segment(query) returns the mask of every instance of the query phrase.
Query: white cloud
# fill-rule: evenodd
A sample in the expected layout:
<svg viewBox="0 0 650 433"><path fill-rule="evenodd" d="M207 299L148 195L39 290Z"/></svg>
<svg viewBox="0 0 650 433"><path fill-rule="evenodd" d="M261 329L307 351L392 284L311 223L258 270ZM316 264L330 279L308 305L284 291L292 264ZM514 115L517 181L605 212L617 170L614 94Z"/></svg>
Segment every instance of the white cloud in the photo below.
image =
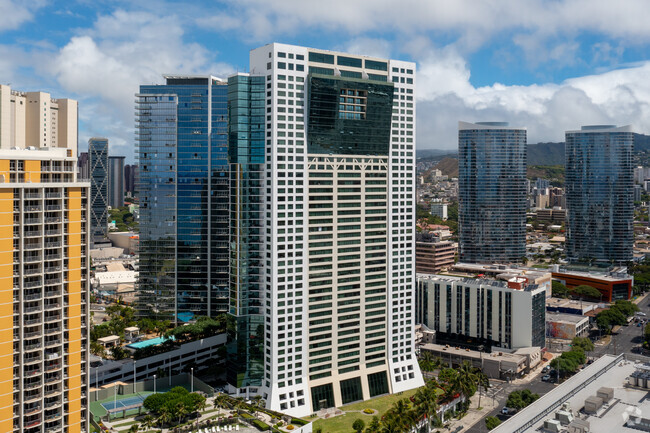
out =
<svg viewBox="0 0 650 433"><path fill-rule="evenodd" d="M180 20L173 16L162 17L146 12L129 12L118 10L112 14L99 17L92 28L81 31L54 55L48 67L64 90L80 96L80 111L86 116L87 120L82 119L84 128L90 136L100 134L109 137L113 149L130 157L134 138L134 95L142 84L154 84L163 82L162 73L192 74L222 74L226 76L234 70L231 66L222 62L215 62L215 55L202 46L194 43L187 43L183 40L184 32Z"/></svg>
<svg viewBox="0 0 650 433"><path fill-rule="evenodd" d="M43 5L43 1L28 1L24 2L9 0L0 0L0 32L19 28L23 24L33 18L33 11L39 8Z"/></svg>
<svg viewBox="0 0 650 433"><path fill-rule="evenodd" d="M559 84L547 84L524 86L507 86L500 84L476 88L469 82L470 73L462 57L451 49L433 50L418 64L418 147L423 148L455 148L457 144L457 120L484 121L494 120L509 121L512 125L528 127L528 142L549 141L563 141L565 130L576 129L585 124L632 124L637 132L650 134L650 82L646 79L650 71L650 61L631 67L567 80Z"/></svg>

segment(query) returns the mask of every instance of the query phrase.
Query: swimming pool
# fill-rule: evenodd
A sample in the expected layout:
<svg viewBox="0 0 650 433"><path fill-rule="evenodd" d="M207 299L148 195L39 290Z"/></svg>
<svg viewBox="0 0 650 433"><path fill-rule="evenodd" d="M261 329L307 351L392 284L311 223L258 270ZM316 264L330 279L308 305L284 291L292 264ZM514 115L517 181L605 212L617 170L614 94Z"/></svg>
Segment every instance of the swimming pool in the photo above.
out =
<svg viewBox="0 0 650 433"><path fill-rule="evenodd" d="M163 343L168 340L167 338L163 337L158 337L156 338L147 340L134 343L132 343L126 346L127 347L134 349L141 349L146 347L158 345ZM176 339L172 336L172 337L168 338L172 341Z"/></svg>

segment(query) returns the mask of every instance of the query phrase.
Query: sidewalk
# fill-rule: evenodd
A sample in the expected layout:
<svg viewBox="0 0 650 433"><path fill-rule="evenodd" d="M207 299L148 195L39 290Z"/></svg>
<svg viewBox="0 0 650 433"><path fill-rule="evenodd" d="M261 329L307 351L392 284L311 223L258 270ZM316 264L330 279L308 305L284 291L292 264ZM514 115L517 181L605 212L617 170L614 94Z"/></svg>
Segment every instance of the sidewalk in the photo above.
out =
<svg viewBox="0 0 650 433"><path fill-rule="evenodd" d="M470 408L465 416L461 420L454 419L449 422L449 430L453 432L457 427L462 426L464 430L468 430L478 422L483 422L483 419L499 405L499 402L492 398L484 394L480 397L481 403L481 410L477 410L479 396L478 392L470 399Z"/></svg>

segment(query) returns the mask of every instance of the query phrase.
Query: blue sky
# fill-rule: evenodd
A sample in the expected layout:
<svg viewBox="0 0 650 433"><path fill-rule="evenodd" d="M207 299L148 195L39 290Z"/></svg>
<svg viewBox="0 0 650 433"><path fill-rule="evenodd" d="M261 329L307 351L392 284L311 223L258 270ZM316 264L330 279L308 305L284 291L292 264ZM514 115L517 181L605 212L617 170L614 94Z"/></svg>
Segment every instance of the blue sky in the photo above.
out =
<svg viewBox="0 0 650 433"><path fill-rule="evenodd" d="M457 121L503 120L528 128L528 142L563 140L564 131L585 124L632 124L637 132L650 133L650 2L643 0L450 0L327 0L273 0L205 1L0 0L0 82L19 90L44 90L56 97L70 97L80 100L80 148L85 148L89 136L108 136L114 154L122 154L133 160L134 120L134 95L140 84L161 83L163 73L203 73L225 77L234 72L247 70L249 49L275 41L414 61L418 63L417 88L418 148L454 149L457 144Z"/></svg>

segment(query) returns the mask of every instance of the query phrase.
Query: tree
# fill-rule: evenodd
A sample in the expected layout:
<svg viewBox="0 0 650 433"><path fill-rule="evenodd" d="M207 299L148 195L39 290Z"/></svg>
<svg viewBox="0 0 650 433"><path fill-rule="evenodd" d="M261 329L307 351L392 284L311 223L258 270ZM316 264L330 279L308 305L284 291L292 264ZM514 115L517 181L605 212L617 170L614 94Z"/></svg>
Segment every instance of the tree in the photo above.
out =
<svg viewBox="0 0 650 433"><path fill-rule="evenodd" d="M552 295L553 297L564 298L568 298L569 294L569 291L566 286L558 281L552 281Z"/></svg>
<svg viewBox="0 0 650 433"><path fill-rule="evenodd" d="M144 416L144 417L142 420L142 424L145 430L147 430L154 426L155 420L151 415L148 414Z"/></svg>
<svg viewBox="0 0 650 433"><path fill-rule="evenodd" d="M487 392L487 391L490 386L489 380L488 376L479 369L475 369L475 375L477 379L477 385L479 392L479 397L477 409L481 407L481 394L480 390L482 389Z"/></svg>
<svg viewBox="0 0 650 433"><path fill-rule="evenodd" d="M497 417L493 416L489 416L485 418L485 423L488 430L491 430L495 428L499 425L501 424L501 422Z"/></svg>
<svg viewBox="0 0 650 433"><path fill-rule="evenodd" d="M615 326L622 326L627 323L627 319L625 315L618 309L612 307L599 313L596 317L596 322L598 327L606 333L610 333L612 328Z"/></svg>
<svg viewBox="0 0 650 433"><path fill-rule="evenodd" d="M381 428L381 425L378 417L377 416L373 416L372 420L371 420L366 429L364 433L379 433ZM314 433L316 433L316 430L314 430Z"/></svg>
<svg viewBox="0 0 650 433"><path fill-rule="evenodd" d="M575 337L572 341L572 347L577 348L579 348L585 352L589 352L593 350L594 350L594 345L592 341L588 338L582 337Z"/></svg>
<svg viewBox="0 0 650 433"><path fill-rule="evenodd" d="M127 350L118 345L118 346L113 347L111 350L111 354L114 360L120 360L128 358L130 354Z"/></svg>
<svg viewBox="0 0 650 433"><path fill-rule="evenodd" d="M520 410L529 405L538 399L540 395L532 393L529 389L524 389L511 392L508 396L506 403L507 407L516 409Z"/></svg>
<svg viewBox="0 0 650 433"><path fill-rule="evenodd" d="M423 352L418 361L420 367L422 371L432 372L435 368L435 358L431 352L427 351L423 351Z"/></svg>
<svg viewBox="0 0 650 433"><path fill-rule="evenodd" d="M180 424L182 419L188 414L188 411L186 405L182 402L179 401L175 406L175 415L178 416L178 420L179 418L178 424Z"/></svg>
<svg viewBox="0 0 650 433"><path fill-rule="evenodd" d="M352 426L356 433L361 433L365 427L365 422L361 419L356 419L353 424Z"/></svg>
<svg viewBox="0 0 650 433"><path fill-rule="evenodd" d="M597 300L601 299L601 292L597 289L591 286L585 285L579 285L571 290L572 294L579 297L580 299L589 298Z"/></svg>
<svg viewBox="0 0 650 433"><path fill-rule="evenodd" d="M439 409L438 398L437 385L435 381L429 381L425 387L418 389L413 397L413 401L418 419L425 419L429 427L428 431L431 431L431 426L437 419L437 413Z"/></svg>
<svg viewBox="0 0 650 433"><path fill-rule="evenodd" d="M473 396L477 389L478 378L475 373L474 369L469 361L464 361L461 365L457 370L457 374L454 382L453 383L454 387L468 399Z"/></svg>
<svg viewBox="0 0 650 433"><path fill-rule="evenodd" d="M627 300L618 300L609 308L616 310L620 312L627 317L632 316L636 312L640 310L637 304Z"/></svg>

